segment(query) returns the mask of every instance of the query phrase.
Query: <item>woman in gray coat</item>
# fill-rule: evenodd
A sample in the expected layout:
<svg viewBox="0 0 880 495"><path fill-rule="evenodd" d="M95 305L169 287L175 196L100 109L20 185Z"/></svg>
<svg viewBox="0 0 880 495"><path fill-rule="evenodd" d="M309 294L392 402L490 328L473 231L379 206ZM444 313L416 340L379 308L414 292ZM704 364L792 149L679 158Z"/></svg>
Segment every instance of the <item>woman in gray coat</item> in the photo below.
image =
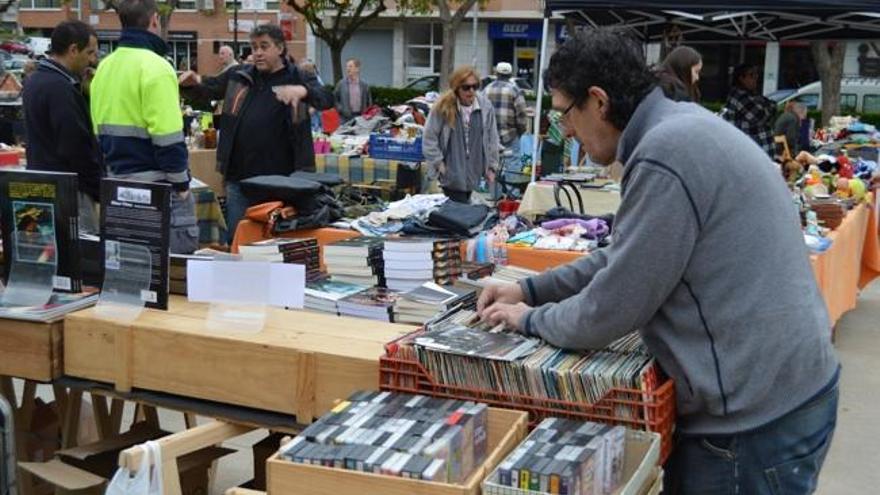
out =
<svg viewBox="0 0 880 495"><path fill-rule="evenodd" d="M473 190L477 188L481 179L486 178L490 185L494 182L499 159L499 138L493 104L478 92L480 77L472 66L463 66L454 71L449 80L450 89L443 94L431 110L424 132L423 151L431 175L438 178L445 195L454 201L468 203Z"/></svg>

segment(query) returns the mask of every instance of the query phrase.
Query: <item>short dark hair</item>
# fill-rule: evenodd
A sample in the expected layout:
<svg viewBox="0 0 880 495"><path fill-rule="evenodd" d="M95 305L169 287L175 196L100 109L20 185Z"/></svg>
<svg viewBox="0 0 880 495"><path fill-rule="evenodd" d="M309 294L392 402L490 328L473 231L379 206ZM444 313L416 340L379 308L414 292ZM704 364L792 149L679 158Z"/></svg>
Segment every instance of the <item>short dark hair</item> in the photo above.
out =
<svg viewBox="0 0 880 495"><path fill-rule="evenodd" d="M756 65L748 63L744 63L736 66L734 69L732 76L732 85L736 87L742 87L740 81L743 77L750 73L754 71L757 73L758 68Z"/></svg>
<svg viewBox="0 0 880 495"><path fill-rule="evenodd" d="M96 35L95 31L88 25L82 21L74 20L63 21L54 28L51 37L50 53L56 55L62 55L66 53L71 45L75 44L79 50L84 50L88 45L91 37Z"/></svg>
<svg viewBox="0 0 880 495"><path fill-rule="evenodd" d="M287 49L283 30L277 25L271 24L264 24L256 27L250 32L250 38L252 39L266 35L277 45L283 47L283 54L286 55Z"/></svg>
<svg viewBox="0 0 880 495"><path fill-rule="evenodd" d="M361 62L358 58L352 58L354 57L347 59L346 63L351 62L353 62L357 68L361 68L362 67L362 63Z"/></svg>
<svg viewBox="0 0 880 495"><path fill-rule="evenodd" d="M121 0L116 8L121 24L123 28L134 28L145 29L149 28L151 20L154 14L158 12L156 0Z"/></svg>
<svg viewBox="0 0 880 495"><path fill-rule="evenodd" d="M609 96L609 111L606 117L615 128L623 131L639 104L656 84L656 80L647 66L641 47L628 35L618 29L600 28L580 31L562 45L551 58L545 77L549 86L565 93L579 107L587 100L589 87L595 86L603 89Z"/></svg>

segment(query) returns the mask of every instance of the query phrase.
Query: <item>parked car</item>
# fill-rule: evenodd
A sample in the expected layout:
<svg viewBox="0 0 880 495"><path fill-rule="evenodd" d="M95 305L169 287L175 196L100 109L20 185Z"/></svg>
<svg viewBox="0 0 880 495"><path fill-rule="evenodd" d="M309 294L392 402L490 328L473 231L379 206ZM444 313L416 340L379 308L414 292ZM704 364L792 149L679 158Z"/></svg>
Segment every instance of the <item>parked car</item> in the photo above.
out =
<svg viewBox="0 0 880 495"><path fill-rule="evenodd" d="M518 86L523 92L525 97L530 98L536 98L536 93L530 81L519 77L511 77L510 80ZM485 89L485 87L496 80L496 76L492 75L484 78L481 82L481 89Z"/></svg>
<svg viewBox="0 0 880 495"><path fill-rule="evenodd" d="M15 57L10 59L3 62L3 67L5 70L5 72L17 74L17 75L21 76L24 70L25 65L29 62L29 58Z"/></svg>
<svg viewBox="0 0 880 495"><path fill-rule="evenodd" d="M843 77L840 94L841 98L840 104L842 112L880 113L880 78L854 77ZM821 97L822 89L820 80L794 90L780 90L767 96L781 105L793 100L805 104L809 110L817 110L821 108Z"/></svg>
<svg viewBox="0 0 880 495"><path fill-rule="evenodd" d="M12 54L5 50L0 50L0 62L4 62L14 57Z"/></svg>
<svg viewBox="0 0 880 495"><path fill-rule="evenodd" d="M12 40L7 40L0 43L0 49L8 52L14 54L24 54L26 55L31 53L31 49L25 44L18 41Z"/></svg>
<svg viewBox="0 0 880 495"><path fill-rule="evenodd" d="M439 90L439 75L427 75L414 80L404 86L404 89L410 89L419 91L425 93L433 91L435 92Z"/></svg>

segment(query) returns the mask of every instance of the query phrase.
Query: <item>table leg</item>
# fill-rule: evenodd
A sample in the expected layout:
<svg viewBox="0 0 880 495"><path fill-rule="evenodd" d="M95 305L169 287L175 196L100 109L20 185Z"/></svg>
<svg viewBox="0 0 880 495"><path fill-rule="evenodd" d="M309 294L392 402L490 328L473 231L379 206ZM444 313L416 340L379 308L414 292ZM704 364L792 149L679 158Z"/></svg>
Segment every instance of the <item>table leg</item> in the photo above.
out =
<svg viewBox="0 0 880 495"><path fill-rule="evenodd" d="M12 378L8 376L0 376L0 395L4 396L9 403L12 408L16 409L18 404L16 396L14 389Z"/></svg>
<svg viewBox="0 0 880 495"><path fill-rule="evenodd" d="M118 433L121 431L122 418L124 411L125 401L118 399L113 398L111 402L110 421L111 426L113 432Z"/></svg>
<svg viewBox="0 0 880 495"><path fill-rule="evenodd" d="M0 392L6 397L13 409L13 421L15 430L14 434L16 451L15 455L19 462L27 462L31 460L28 455L27 448L28 433L32 423L36 391L36 383L25 379L21 403L19 407L14 388L12 378L3 375L0 379ZM33 476L22 470L18 470L18 487L20 495L31 495L33 491Z"/></svg>
<svg viewBox="0 0 880 495"><path fill-rule="evenodd" d="M71 390L68 396L67 405L65 415L62 419L62 449L76 447L78 435L82 398L83 392L78 390Z"/></svg>
<svg viewBox="0 0 880 495"><path fill-rule="evenodd" d="M145 420L148 424L156 429L160 429L160 424L157 409L152 406L143 406L142 410L143 410Z"/></svg>
<svg viewBox="0 0 880 495"><path fill-rule="evenodd" d="M102 396L91 394L92 405L95 418L95 422L97 427L100 440L104 440L111 437L114 433L112 429L109 410L106 398Z"/></svg>

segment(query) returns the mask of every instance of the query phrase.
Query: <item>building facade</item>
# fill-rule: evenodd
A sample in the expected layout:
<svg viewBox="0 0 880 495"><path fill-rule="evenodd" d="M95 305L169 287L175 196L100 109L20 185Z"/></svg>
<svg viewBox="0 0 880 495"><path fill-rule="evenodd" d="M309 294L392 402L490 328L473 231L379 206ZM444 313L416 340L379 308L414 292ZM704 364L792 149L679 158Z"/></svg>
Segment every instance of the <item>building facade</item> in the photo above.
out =
<svg viewBox="0 0 880 495"><path fill-rule="evenodd" d="M222 44L234 45L235 31L232 0L181 0L178 8L170 17L168 39L171 57L177 70L196 69L203 74L214 74L219 68L217 53ZM97 31L101 52L108 53L113 50L119 41L120 26L116 12L106 9L101 0L75 0L68 6L64 6L60 0L20 0L18 20L25 33L36 36L50 36L55 25L68 18L81 20L89 24ZM301 18L279 2L267 1L264 9L258 13L240 8L238 26L238 48L236 52L243 56L249 52L248 34L255 25L272 22L282 26L288 39L288 50L298 59L304 57L306 52L306 27Z"/></svg>
<svg viewBox="0 0 880 495"><path fill-rule="evenodd" d="M403 15L397 11L390 9L355 34L343 50L343 59L354 57L363 61L362 75L369 83L380 86L402 86L415 79L439 73L442 48L442 25L438 15ZM542 11L539 3L534 0L492 0L477 13L469 12L456 33L455 65L474 64L482 75L488 75L495 64L502 61L510 62L519 76L532 79L536 83L537 76L536 65L542 30ZM325 80L332 80L332 63L330 51L324 42L307 33L307 55L316 62ZM550 52L555 48L555 39L550 39Z"/></svg>

